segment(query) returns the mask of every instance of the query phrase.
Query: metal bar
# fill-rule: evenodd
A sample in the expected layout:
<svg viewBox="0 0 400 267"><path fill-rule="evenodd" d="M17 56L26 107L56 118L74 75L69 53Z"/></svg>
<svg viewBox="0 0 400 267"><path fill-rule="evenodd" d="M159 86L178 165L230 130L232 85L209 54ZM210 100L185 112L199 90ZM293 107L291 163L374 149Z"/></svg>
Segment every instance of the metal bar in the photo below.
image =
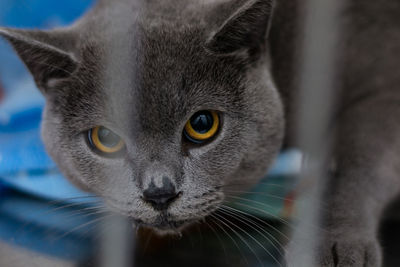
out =
<svg viewBox="0 0 400 267"><path fill-rule="evenodd" d="M335 89L336 59L338 55L336 49L339 38L339 22L338 17L342 4L340 0L307 0L299 23L304 28L301 35L304 39L300 43L302 47L302 57L300 61L300 94L298 105L299 109L298 144L300 149L304 152L305 160L300 180L304 185L305 190L301 194L297 206L297 210L300 218L297 222L296 229L293 233L293 238L288 250L288 266L305 267L319 266L314 262L318 238L319 206L323 187L326 180L326 165L330 150L331 136L327 135L328 124L331 120L335 96Z"/></svg>
<svg viewBox="0 0 400 267"><path fill-rule="evenodd" d="M101 233L102 237L99 257L100 265L102 267L134 267L134 257L135 237L135 233L131 222L127 218L118 215L112 214L102 221L101 228Z"/></svg>
<svg viewBox="0 0 400 267"><path fill-rule="evenodd" d="M124 7L124 3L120 1L114 4L122 6L114 9L111 8L107 9L108 17L112 17L111 26L107 34L110 38L109 42L106 42L105 54L107 68L102 81L106 88L125 88L125 92L117 91L112 94L108 95L106 106L107 110L113 113L114 116L119 116L118 120L123 121L127 119L124 114L130 114L119 102L120 96L124 94L129 95L132 87L135 83L133 80L140 71L131 61L130 50L134 45L131 37L125 34L126 25L130 25L132 20L137 19L137 14L133 13L131 9ZM102 239L100 260L101 260L100 267L134 267L134 251L136 240L136 233L133 228L132 222L127 217L114 214L110 217L103 220L101 232ZM148 12L145 2L138 2L136 8L142 12ZM139 33L134 30L131 34L137 35L137 38L141 38ZM127 196L131 192L126 192ZM118 177L119 173L114 175Z"/></svg>

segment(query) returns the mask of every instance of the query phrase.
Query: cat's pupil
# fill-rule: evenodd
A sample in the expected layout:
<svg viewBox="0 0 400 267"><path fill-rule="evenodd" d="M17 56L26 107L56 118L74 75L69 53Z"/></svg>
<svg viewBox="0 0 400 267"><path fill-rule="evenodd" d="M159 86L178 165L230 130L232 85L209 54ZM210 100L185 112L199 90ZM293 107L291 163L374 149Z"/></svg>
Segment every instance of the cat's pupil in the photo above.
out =
<svg viewBox="0 0 400 267"><path fill-rule="evenodd" d="M100 127L98 131L98 137L100 142L104 145L108 147L115 147L120 141L120 137L114 133L110 130L104 127Z"/></svg>
<svg viewBox="0 0 400 267"><path fill-rule="evenodd" d="M214 122L213 121L213 117L210 111L201 111L196 113L195 113L190 120L191 125L193 129L194 130L198 133L203 134L209 132L212 127Z"/></svg>

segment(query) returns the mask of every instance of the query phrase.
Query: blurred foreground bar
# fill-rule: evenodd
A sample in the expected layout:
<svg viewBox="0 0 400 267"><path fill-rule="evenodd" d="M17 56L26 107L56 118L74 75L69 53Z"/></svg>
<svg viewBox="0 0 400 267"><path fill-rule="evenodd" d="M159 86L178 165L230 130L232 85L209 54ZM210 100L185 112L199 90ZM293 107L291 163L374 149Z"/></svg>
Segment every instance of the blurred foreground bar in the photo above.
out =
<svg viewBox="0 0 400 267"><path fill-rule="evenodd" d="M102 222L101 229L102 239L99 257L100 262L99 266L104 267L134 267L133 261L134 262L133 256L134 254L135 232L131 222L130 222L128 218L124 217L114 214L109 214Z"/></svg>
<svg viewBox="0 0 400 267"><path fill-rule="evenodd" d="M307 0L299 22L303 31L300 35L303 39L299 41L302 48L302 54L299 67L300 73L300 96L297 104L299 108L298 126L298 144L305 157L300 181L304 184L297 205L297 210L299 217L289 250L288 260L289 266L302 267L318 266L314 261L318 234L319 211L322 189L326 180L326 167L332 136L328 135L327 129L332 116L333 106L335 102L335 89L336 63L337 55L336 46L340 37L337 19L342 5L341 0Z"/></svg>

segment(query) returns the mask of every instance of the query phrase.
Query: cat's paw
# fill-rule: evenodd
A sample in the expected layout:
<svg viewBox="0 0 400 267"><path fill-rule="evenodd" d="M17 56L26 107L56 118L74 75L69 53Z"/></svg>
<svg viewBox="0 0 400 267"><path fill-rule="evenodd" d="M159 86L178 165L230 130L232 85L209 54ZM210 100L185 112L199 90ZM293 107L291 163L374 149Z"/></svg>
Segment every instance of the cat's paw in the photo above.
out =
<svg viewBox="0 0 400 267"><path fill-rule="evenodd" d="M381 250L378 241L366 238L354 239L346 237L341 238L330 238L321 242L321 244L317 254L317 266L326 267L378 267L382 266L381 259Z"/></svg>

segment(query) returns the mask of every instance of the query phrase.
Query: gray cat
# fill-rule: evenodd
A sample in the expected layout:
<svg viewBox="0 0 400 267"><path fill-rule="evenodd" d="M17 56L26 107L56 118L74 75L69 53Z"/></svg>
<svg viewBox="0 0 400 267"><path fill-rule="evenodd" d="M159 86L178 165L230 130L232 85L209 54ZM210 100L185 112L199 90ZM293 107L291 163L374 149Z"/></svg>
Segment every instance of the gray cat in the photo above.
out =
<svg viewBox="0 0 400 267"><path fill-rule="evenodd" d="M48 151L65 175L78 186L103 197L111 208L130 217L138 224L152 227L161 232L176 231L216 210L223 201L226 188L252 186L263 174L283 144L290 144L296 111L292 102L296 95L296 20L302 0L220 0L101 0L90 12L71 27L49 31L29 31L0 28L0 34L9 40L29 69L47 101L43 116L42 135ZM322 239L318 256L319 266L381 266L381 251L377 238L377 230L384 208L399 194L400 155L400 94L397 87L400 83L400 70L397 58L400 53L400 2L396 0L348 0L340 21L346 31L340 46L341 55L338 93L340 97L332 127L338 132L332 158L337 164L323 199L330 206L323 215L322 228L328 230Z"/></svg>

